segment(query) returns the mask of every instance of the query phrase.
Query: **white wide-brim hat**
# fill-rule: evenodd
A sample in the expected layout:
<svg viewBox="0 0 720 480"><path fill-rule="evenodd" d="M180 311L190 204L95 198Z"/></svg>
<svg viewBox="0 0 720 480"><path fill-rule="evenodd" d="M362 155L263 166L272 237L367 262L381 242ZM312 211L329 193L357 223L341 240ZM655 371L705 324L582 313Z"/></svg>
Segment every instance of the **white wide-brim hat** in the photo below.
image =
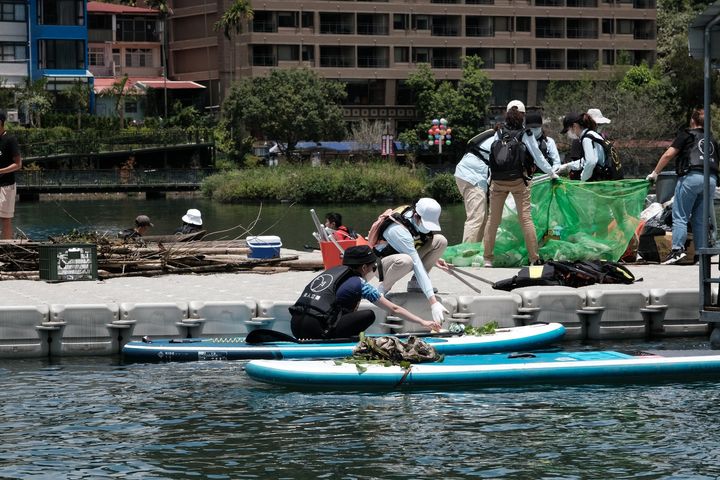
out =
<svg viewBox="0 0 720 480"><path fill-rule="evenodd" d="M600 109L592 108L587 111L588 115L594 120L596 124L600 125L605 124L610 124L611 120L603 116L603 115Z"/></svg>
<svg viewBox="0 0 720 480"><path fill-rule="evenodd" d="M201 226L202 224L201 212L197 209L189 209L186 213L182 218L183 222L195 225Z"/></svg>

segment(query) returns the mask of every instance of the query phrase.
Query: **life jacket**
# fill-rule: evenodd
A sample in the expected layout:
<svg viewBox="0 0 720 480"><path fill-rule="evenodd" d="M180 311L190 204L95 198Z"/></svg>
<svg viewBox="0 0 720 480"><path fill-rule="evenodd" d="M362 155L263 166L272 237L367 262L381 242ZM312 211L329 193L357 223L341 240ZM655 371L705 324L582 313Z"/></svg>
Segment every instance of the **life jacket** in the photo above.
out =
<svg viewBox="0 0 720 480"><path fill-rule="evenodd" d="M356 272L346 266L337 266L325 271L316 277L306 286L298 300L289 309L291 315L301 315L313 317L320 321L328 331L332 329L341 315L348 312L343 312L337 301L336 293L340 285L353 276L357 276Z"/></svg>
<svg viewBox="0 0 720 480"><path fill-rule="evenodd" d="M467 152L472 153L488 165L489 159L490 152L485 150L481 149L481 145L488 139L495 135L495 129L488 129L473 137L473 138L468 141L467 146Z"/></svg>
<svg viewBox="0 0 720 480"><path fill-rule="evenodd" d="M333 234L336 239L340 241L348 240L352 240L358 237L355 231L343 225L338 227Z"/></svg>
<svg viewBox="0 0 720 480"><path fill-rule="evenodd" d="M541 266L524 267L512 278L496 282L493 286L494 289L510 291L516 288L544 285L559 285L577 288L595 284L632 284L635 280L634 275L625 266L615 262L600 260L594 261L549 261Z"/></svg>
<svg viewBox="0 0 720 480"><path fill-rule="evenodd" d="M432 239L433 233L425 233L419 232L414 224L405 214L414 211L414 206L399 206L383 219L376 229L376 236L377 240L373 246L384 243L385 247L380 250L374 248L375 254L379 257L384 257L398 253L390 244L385 241L383 235L386 229L393 224L400 224L409 231L413 239L415 248L418 249L428 242L428 240ZM373 236L373 227L370 232L369 237Z"/></svg>
<svg viewBox="0 0 720 480"><path fill-rule="evenodd" d="M526 183L530 178L530 156L525 145L522 140L522 136L526 134L526 129L514 130L503 128L498 131L499 139L493 142L491 149L489 167L490 167L491 181L498 180L512 180L523 179Z"/></svg>
<svg viewBox="0 0 720 480"><path fill-rule="evenodd" d="M693 136L693 142L689 149L685 148L676 162L676 173L680 176L685 176L690 170L704 171L704 131L701 127L694 129L688 129L685 131ZM710 148L710 171L717 176L718 173L718 158L717 145L712 136L710 136L711 143Z"/></svg>
<svg viewBox="0 0 720 480"><path fill-rule="evenodd" d="M603 166L598 162L595 167L591 176L587 181L596 181L619 180L624 178L622 170L622 166L619 155L612 142L606 139L597 137L590 134L590 130L586 130L580 138L581 145L584 138L589 138L593 142L599 144L603 149L605 159Z"/></svg>

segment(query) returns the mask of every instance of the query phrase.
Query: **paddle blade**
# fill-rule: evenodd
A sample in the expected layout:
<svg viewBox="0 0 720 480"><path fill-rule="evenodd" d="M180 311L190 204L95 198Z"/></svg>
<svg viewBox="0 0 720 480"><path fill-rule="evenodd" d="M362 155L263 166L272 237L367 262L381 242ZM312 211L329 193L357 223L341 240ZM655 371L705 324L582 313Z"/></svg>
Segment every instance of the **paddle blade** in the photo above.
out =
<svg viewBox="0 0 720 480"><path fill-rule="evenodd" d="M256 329L249 332L245 339L246 344L252 344L276 342L287 342L300 343L297 339L284 333L267 329Z"/></svg>

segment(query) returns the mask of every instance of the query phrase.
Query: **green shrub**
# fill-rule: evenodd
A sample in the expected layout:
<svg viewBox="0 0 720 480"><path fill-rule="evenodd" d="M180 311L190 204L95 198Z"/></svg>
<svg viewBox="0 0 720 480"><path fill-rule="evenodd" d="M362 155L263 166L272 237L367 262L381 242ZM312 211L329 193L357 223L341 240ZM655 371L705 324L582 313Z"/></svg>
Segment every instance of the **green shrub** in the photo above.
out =
<svg viewBox="0 0 720 480"><path fill-rule="evenodd" d="M463 200L456 183L454 175L450 172L435 174L425 186L425 195L433 198L442 203L453 203L462 202Z"/></svg>

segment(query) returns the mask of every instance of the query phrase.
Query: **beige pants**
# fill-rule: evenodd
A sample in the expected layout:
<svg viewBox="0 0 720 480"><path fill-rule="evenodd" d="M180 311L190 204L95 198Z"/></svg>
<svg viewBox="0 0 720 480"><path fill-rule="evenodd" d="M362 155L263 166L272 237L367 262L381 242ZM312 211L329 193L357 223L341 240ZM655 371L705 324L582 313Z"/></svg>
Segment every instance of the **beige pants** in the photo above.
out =
<svg viewBox="0 0 720 480"><path fill-rule="evenodd" d="M404 276L413 271L413 265L412 258L407 254L395 254L382 258L384 277L382 284L386 292L390 291L394 284ZM426 272L429 272L441 257L447 246L447 240L442 234L434 234L431 242L428 242L419 249L418 253Z"/></svg>
<svg viewBox="0 0 720 480"><path fill-rule="evenodd" d="M530 185L526 185L522 178L517 180L503 181L499 180L491 182L489 198L489 215L484 236L484 259L492 261L494 257L494 249L498 227L501 223L504 204L508 194L512 194L515 202L520 223L523 233L530 263L538 260L538 245L536 233L531 214Z"/></svg>
<svg viewBox="0 0 720 480"><path fill-rule="evenodd" d="M474 243L481 242L483 238L484 230L487 217L487 196L485 190L455 176L456 183L463 198L466 212L466 220L464 224L464 228L462 240L463 244L469 242Z"/></svg>
<svg viewBox="0 0 720 480"><path fill-rule="evenodd" d="M14 217L16 194L16 184L5 186L0 186L0 218L9 219Z"/></svg>

